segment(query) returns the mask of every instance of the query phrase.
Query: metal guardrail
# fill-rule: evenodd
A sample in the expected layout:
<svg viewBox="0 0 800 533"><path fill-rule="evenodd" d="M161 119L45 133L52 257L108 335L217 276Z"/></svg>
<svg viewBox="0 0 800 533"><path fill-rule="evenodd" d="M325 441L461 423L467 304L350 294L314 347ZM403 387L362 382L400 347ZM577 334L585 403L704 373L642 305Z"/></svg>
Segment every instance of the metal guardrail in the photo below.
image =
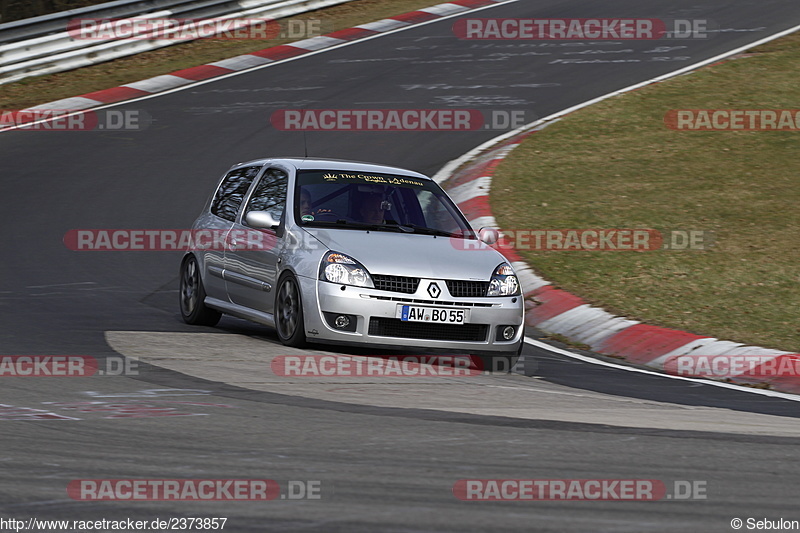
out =
<svg viewBox="0 0 800 533"><path fill-rule="evenodd" d="M120 0L113 2L4 24L0 24L0 85L29 77L60 72L111 60L188 41L151 38L146 33L127 39L84 40L74 38L67 30L68 21L80 18L127 18L135 16L139 18L265 18L278 19L346 2L353 0Z"/></svg>
<svg viewBox="0 0 800 533"><path fill-rule="evenodd" d="M117 0L86 7L63 11L45 15L0 24L0 45L22 40L26 40L64 31L69 21L75 19L84 17L93 18L121 18L135 16L150 12L168 9L185 4L191 4L197 0Z"/></svg>

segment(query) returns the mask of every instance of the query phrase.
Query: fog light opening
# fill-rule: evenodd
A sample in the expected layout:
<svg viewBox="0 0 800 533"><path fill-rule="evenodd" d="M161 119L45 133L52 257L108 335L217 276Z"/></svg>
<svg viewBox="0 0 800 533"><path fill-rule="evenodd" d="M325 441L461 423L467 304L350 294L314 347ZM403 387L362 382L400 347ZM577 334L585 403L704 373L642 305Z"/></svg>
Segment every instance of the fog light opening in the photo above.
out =
<svg viewBox="0 0 800 533"><path fill-rule="evenodd" d="M341 328L339 329L347 328L350 324L350 319L348 316L344 315L340 315L335 318L334 324L336 328Z"/></svg>
<svg viewBox="0 0 800 533"><path fill-rule="evenodd" d="M504 340L512 340L515 334L515 328L512 326L507 326L503 329L502 334Z"/></svg>

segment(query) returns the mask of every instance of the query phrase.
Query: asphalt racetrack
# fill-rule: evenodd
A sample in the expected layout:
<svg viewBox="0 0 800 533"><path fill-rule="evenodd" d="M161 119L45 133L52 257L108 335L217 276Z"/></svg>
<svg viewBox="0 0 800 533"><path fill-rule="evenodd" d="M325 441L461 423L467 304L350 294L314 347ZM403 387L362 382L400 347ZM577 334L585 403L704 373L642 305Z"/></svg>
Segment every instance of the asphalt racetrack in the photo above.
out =
<svg viewBox="0 0 800 533"><path fill-rule="evenodd" d="M528 373L463 377L294 379L276 377L269 369L273 358L286 354L368 353L324 347L301 352L280 346L272 329L227 317L215 328L189 327L181 321L177 305L179 252L74 252L61 242L68 230L112 228L172 229L189 227L221 175L235 162L273 155L303 155L304 134L278 130L269 121L277 109L434 109L523 110L526 117L542 117L618 89L682 68L800 24L796 0L623 1L531 0L504 4L466 17L629 17L714 20L719 31L710 39L671 41L467 41L453 36L454 17L171 93L114 106L115 110L145 112L153 121L145 131L36 132L14 131L0 134L2 165L0 250L0 355L79 355L95 357L105 374L88 377L3 377L0 393L0 518L81 520L226 517L225 531L555 531L732 531L731 519L800 520L797 449L800 439L798 401L593 365L527 345ZM310 155L399 165L431 175L449 161L502 132L485 129L467 132L312 132L305 137ZM66 490L72 480L269 479L278 483L282 495L270 501L80 501ZM483 479L592 480L656 480L667 492L659 501L461 501L457 482ZM135 359L134 367L118 376L120 355Z"/></svg>

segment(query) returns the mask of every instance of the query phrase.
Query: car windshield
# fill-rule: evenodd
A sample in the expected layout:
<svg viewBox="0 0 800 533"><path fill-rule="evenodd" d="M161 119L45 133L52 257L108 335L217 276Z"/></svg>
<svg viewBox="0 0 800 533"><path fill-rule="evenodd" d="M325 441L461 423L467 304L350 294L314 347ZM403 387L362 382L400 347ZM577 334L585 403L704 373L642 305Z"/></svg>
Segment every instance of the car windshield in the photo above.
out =
<svg viewBox="0 0 800 533"><path fill-rule="evenodd" d="M303 226L416 233L446 236L468 236L471 231L466 221L449 198L437 184L431 180L407 176L383 174L356 171L306 170L298 172L295 211L295 219Z"/></svg>

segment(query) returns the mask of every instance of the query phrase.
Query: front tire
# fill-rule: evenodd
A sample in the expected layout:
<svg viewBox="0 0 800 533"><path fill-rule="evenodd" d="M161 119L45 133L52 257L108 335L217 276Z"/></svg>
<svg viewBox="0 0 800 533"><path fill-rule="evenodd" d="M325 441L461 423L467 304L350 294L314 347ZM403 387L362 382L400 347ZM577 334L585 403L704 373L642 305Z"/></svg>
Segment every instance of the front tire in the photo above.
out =
<svg viewBox="0 0 800 533"><path fill-rule="evenodd" d="M275 322L278 338L283 345L294 347L303 347L306 343L303 309L299 286L295 277L289 273L285 273L280 279L276 296L275 309Z"/></svg>
<svg viewBox="0 0 800 533"><path fill-rule="evenodd" d="M181 267L179 296L180 300L180 309L183 320L188 324L196 325L215 326L221 318L221 313L206 306L204 302L206 295L196 258L192 254L183 260Z"/></svg>

